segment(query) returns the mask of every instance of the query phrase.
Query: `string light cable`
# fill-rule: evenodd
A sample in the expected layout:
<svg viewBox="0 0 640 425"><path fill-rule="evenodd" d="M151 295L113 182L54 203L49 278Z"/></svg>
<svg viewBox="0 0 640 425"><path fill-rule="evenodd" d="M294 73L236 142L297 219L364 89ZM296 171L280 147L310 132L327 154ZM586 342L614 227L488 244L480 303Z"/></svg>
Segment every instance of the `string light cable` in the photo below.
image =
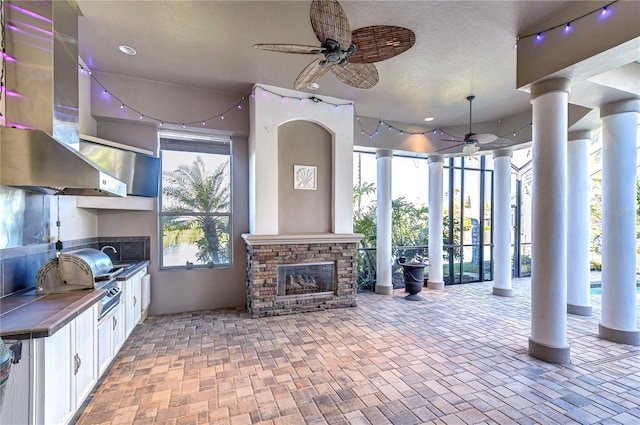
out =
<svg viewBox="0 0 640 425"><path fill-rule="evenodd" d="M446 137L451 138L451 141L458 141L462 139L438 127L416 132L403 129L383 119L379 119L375 128L372 132L366 130L353 102L336 103L314 95L306 97L300 96L291 96L257 85L247 94L241 97L240 101L230 106L221 113L211 116L201 120L180 122L166 120L146 114L134 107L128 104L116 95L100 82L92 72L81 64L78 64L80 71L90 76L95 83L99 85L104 94L108 94L112 98L120 104L121 109L127 109L139 115L139 118L154 121L158 123L162 126L166 124L185 127L188 125L200 124L204 126L210 121L217 119L224 120L225 114L238 109L242 109L242 106L249 98L256 99L258 89L263 97L270 96L276 96L283 103L294 101L301 105L308 103L311 104L330 106L337 111L343 108L348 108L354 112L356 121L360 129L361 134L372 138L378 135L385 128L389 131L394 131L402 135L412 136L417 135L425 136L429 133L438 134L442 137ZM504 138L512 135L515 137L518 132L531 125L530 123L522 127L498 137Z"/></svg>
<svg viewBox="0 0 640 425"><path fill-rule="evenodd" d="M237 102L227 108L222 112L199 120L179 122L164 119L149 115L127 103L101 83L95 75L87 68L78 63L79 70L90 77L100 88L104 94L109 96L120 104L120 109L126 109L131 111L138 115L140 120L148 120L158 122L162 127L166 124L185 127L199 124L205 127L209 121L218 119L225 120L225 115L235 110L241 110L250 97L255 100L257 89L261 90L263 96L273 95L279 97L283 103L289 100L293 100L303 104L308 101L315 104L321 104L331 106L337 110L343 107L348 107L353 110L353 102L335 103L315 96L303 97L284 95L258 85L257 85Z"/></svg>
<svg viewBox="0 0 640 425"><path fill-rule="evenodd" d="M568 21L545 29L541 31L538 31L522 35L516 37L516 42L515 47L517 48L519 40L534 37L537 42L544 40L544 34L558 28L564 28L563 31L566 35L571 32L573 27L572 24L577 21L594 14L598 14L603 17L609 15L611 8L611 6L618 2L618 0L614 0L609 3L596 9L590 11Z"/></svg>

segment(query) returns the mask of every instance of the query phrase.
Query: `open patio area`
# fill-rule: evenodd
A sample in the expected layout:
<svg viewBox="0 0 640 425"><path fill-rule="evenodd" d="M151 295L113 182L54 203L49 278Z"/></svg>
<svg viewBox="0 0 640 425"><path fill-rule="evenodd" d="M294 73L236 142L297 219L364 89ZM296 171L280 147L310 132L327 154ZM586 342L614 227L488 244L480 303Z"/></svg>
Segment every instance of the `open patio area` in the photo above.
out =
<svg viewBox="0 0 640 425"><path fill-rule="evenodd" d="M568 316L568 337L571 350L571 365L548 364L530 357L527 352L530 329L530 279L513 279L514 298L505 298L491 295L492 282L448 286L442 291L423 290L423 302L404 301L404 292L397 290L391 295L357 294L358 307L251 320L244 310L208 311L151 317L138 326L80 412L77 424L402 424L533 424L571 423L640 424L640 347L621 345L597 338L601 297L592 296L593 313L592 317Z"/></svg>

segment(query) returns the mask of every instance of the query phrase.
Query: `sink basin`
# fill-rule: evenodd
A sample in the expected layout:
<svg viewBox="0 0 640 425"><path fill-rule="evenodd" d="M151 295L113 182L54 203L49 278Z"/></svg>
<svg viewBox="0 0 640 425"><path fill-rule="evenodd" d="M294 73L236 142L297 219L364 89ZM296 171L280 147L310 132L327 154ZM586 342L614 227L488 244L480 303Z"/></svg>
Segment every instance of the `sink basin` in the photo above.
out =
<svg viewBox="0 0 640 425"><path fill-rule="evenodd" d="M126 270L136 265L137 263L135 262L131 262L133 263L116 263L114 264L114 268L121 268L125 270Z"/></svg>

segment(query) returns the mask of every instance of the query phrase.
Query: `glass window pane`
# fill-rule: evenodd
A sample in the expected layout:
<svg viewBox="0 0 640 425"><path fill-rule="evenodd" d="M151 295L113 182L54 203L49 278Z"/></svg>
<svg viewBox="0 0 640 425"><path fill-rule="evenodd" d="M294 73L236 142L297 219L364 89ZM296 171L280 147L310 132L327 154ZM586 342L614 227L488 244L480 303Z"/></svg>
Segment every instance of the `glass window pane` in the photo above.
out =
<svg viewBox="0 0 640 425"><path fill-rule="evenodd" d="M230 159L229 155L221 155L192 152L170 151L162 150L162 212L181 212L226 213L230 212L230 175L229 171Z"/></svg>
<svg viewBox="0 0 640 425"><path fill-rule="evenodd" d="M485 163L485 170L493 170L494 168L494 161L493 154L486 154L488 155L484 155Z"/></svg>
<svg viewBox="0 0 640 425"><path fill-rule="evenodd" d="M199 265L229 263L230 259L229 228L229 216L197 215L193 216L179 215L165 215L162 220L163 256L163 266L171 267L180 266Z"/></svg>
<svg viewBox="0 0 640 425"><path fill-rule="evenodd" d="M162 171L161 212L160 216L162 248L160 262L162 267L203 267L231 263L231 168L231 139L227 137L187 132L165 131L160 128Z"/></svg>
<svg viewBox="0 0 640 425"><path fill-rule="evenodd" d="M492 258L492 247L488 245L484 245L483 252L483 280L485 281L492 280L491 270Z"/></svg>
<svg viewBox="0 0 640 425"><path fill-rule="evenodd" d="M483 239L483 243L486 245L492 244L492 182L493 172L485 172L484 189L484 207L483 212L484 218Z"/></svg>

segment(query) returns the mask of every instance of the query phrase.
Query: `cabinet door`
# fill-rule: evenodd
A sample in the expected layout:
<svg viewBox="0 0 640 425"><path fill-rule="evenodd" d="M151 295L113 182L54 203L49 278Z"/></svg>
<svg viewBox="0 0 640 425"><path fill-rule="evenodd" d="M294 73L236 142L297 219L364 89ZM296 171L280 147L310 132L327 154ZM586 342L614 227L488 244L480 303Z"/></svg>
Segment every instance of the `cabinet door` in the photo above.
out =
<svg viewBox="0 0 640 425"><path fill-rule="evenodd" d="M73 354L72 321L49 337L36 339L35 368L36 377L35 388L35 424L66 424L74 413L72 392L73 364L72 360Z"/></svg>
<svg viewBox="0 0 640 425"><path fill-rule="evenodd" d="M113 334L112 337L112 356L115 357L122 346L125 340L125 311L123 306L121 303L114 311L113 321L111 330L112 329Z"/></svg>
<svg viewBox="0 0 640 425"><path fill-rule="evenodd" d="M75 380L74 409L80 406L97 381L97 352L96 333L97 311L97 305L94 305L81 314L74 320L75 326L75 353L73 357L73 363Z"/></svg>
<svg viewBox="0 0 640 425"><path fill-rule="evenodd" d="M113 357L112 338L112 325L114 318L115 311L112 311L111 313L104 317L98 325L97 330L98 350L97 348L98 368L98 375L101 376L109 365Z"/></svg>
<svg viewBox="0 0 640 425"><path fill-rule="evenodd" d="M139 323L141 318L142 307L141 284L142 278L146 273L146 269L139 272L134 276L133 281L133 288L134 292L133 301L133 328Z"/></svg>
<svg viewBox="0 0 640 425"><path fill-rule="evenodd" d="M134 319L134 294L133 281L134 277L131 277L123 283L124 300L125 314L125 341L132 331L135 325L133 321Z"/></svg>

